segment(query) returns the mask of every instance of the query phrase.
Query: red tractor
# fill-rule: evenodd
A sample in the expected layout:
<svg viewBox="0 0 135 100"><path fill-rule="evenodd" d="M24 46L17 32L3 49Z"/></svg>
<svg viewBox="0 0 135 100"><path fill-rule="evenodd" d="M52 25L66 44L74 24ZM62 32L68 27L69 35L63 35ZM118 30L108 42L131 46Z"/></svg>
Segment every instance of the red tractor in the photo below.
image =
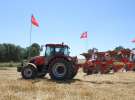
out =
<svg viewBox="0 0 135 100"><path fill-rule="evenodd" d="M73 57L69 56L69 48L66 44L65 46L62 42L62 44L46 44L45 56L39 56L31 58L28 62L29 63L24 64L23 62L22 66L17 68L17 71L20 72L21 72L22 77L25 79L32 79L38 77L42 78L43 77L48 73L49 73L49 74L51 78L51 79L58 80L65 80L72 79L77 73L79 67L77 63L77 57Z"/></svg>

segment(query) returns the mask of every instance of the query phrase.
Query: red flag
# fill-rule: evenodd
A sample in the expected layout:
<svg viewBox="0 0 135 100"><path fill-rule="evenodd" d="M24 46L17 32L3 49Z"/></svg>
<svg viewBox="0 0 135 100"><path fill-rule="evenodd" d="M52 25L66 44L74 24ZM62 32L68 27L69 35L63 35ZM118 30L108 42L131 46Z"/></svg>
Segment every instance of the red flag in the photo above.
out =
<svg viewBox="0 0 135 100"><path fill-rule="evenodd" d="M38 21L37 21L33 15L31 17L31 23L36 26L38 27L39 25Z"/></svg>
<svg viewBox="0 0 135 100"><path fill-rule="evenodd" d="M135 43L135 39L134 38L131 42Z"/></svg>
<svg viewBox="0 0 135 100"><path fill-rule="evenodd" d="M80 38L83 39L87 38L88 37L88 33L86 32L84 32L82 33Z"/></svg>

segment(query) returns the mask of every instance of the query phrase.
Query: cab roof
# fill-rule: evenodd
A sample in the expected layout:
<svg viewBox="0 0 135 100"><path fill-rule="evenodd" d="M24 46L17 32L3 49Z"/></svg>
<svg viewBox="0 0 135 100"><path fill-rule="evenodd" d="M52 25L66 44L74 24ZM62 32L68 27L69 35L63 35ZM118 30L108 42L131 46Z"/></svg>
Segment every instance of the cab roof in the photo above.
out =
<svg viewBox="0 0 135 100"><path fill-rule="evenodd" d="M69 49L69 46L62 43L63 44L46 44L46 48L47 46L54 47L68 47Z"/></svg>

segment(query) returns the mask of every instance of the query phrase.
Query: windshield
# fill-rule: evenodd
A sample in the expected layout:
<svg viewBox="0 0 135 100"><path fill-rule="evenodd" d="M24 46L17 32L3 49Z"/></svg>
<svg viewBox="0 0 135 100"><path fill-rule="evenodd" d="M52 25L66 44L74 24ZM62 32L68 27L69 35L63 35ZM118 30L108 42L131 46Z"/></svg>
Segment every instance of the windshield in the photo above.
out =
<svg viewBox="0 0 135 100"><path fill-rule="evenodd" d="M56 54L61 54L67 56L69 56L69 52L70 54L69 49L68 47L53 47L47 46L46 48L45 55L46 57L55 55Z"/></svg>
<svg viewBox="0 0 135 100"><path fill-rule="evenodd" d="M69 54L69 48L67 47L58 47L56 48L55 49L55 53L58 54L62 54L68 56Z"/></svg>

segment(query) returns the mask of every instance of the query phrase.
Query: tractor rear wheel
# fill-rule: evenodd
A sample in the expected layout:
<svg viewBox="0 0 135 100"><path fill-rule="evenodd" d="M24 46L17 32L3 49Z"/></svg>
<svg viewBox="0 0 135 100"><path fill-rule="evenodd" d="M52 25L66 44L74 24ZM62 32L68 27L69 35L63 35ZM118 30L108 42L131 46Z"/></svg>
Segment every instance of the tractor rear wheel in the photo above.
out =
<svg viewBox="0 0 135 100"><path fill-rule="evenodd" d="M79 67L74 65L75 64L71 64L69 68L70 70L69 71L69 75L67 79L73 79L76 75L78 72Z"/></svg>
<svg viewBox="0 0 135 100"><path fill-rule="evenodd" d="M72 79L77 75L78 71L74 71L72 75L71 74L71 79Z"/></svg>
<svg viewBox="0 0 135 100"><path fill-rule="evenodd" d="M32 79L36 77L37 76L37 72L36 68L33 67L29 65L28 65L24 67L23 68L21 72L23 78L26 79Z"/></svg>
<svg viewBox="0 0 135 100"><path fill-rule="evenodd" d="M70 67L69 69L69 65L68 61L64 60L66 59L60 58L56 58L58 59L53 60L50 65L49 68L49 74L51 78L51 79L58 80L66 80L69 72Z"/></svg>
<svg viewBox="0 0 135 100"><path fill-rule="evenodd" d="M73 65L70 61L68 65L68 70L66 79L70 80L73 79L73 78L76 74L75 69L74 63Z"/></svg>

